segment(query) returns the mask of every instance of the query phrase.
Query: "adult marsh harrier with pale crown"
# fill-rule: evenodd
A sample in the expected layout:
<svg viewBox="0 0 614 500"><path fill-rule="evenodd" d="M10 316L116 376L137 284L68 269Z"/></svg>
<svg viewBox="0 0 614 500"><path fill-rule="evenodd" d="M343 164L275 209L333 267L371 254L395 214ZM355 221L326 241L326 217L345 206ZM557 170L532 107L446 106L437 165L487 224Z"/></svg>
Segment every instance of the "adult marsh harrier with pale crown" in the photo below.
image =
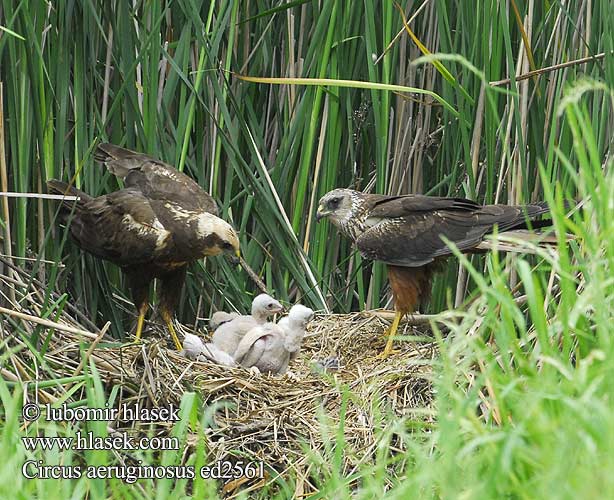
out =
<svg viewBox="0 0 614 500"><path fill-rule="evenodd" d="M232 226L218 217L215 201L193 180L173 167L147 155L109 144L100 144L94 157L106 165L109 171L123 179L126 188L98 197L92 197L62 181L50 180L47 184L50 192L79 197L76 202L63 200L61 210L64 220L70 220L70 234L79 247L87 252L120 266L126 276L138 314L136 340L140 339L148 303L149 285L155 278L160 280L160 313L168 328L178 350L183 349L171 321L177 305L189 263L204 257L227 253L239 255L239 239Z"/></svg>

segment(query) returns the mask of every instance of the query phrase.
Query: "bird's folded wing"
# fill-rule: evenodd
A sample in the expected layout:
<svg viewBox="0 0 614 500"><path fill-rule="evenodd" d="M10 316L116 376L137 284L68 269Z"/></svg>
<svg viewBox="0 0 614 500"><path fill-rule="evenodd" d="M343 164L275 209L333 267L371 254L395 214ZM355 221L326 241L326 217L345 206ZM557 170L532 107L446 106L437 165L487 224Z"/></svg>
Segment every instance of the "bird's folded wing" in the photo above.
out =
<svg viewBox="0 0 614 500"><path fill-rule="evenodd" d="M72 222L73 226L70 230L84 249L98 256L112 261L120 265L130 265L134 263L145 262L153 257L164 248L172 234L160 223L149 202L140 192L130 189L126 189L93 199L77 214Z"/></svg>
<svg viewBox="0 0 614 500"><path fill-rule="evenodd" d="M150 198L171 202L185 210L200 211L208 212L217 215L218 209L216 204L212 197L208 194L191 178L175 169L160 162L158 163L149 163L141 169L131 171L125 179L126 185L137 188Z"/></svg>
<svg viewBox="0 0 614 500"><path fill-rule="evenodd" d="M172 166L148 155L136 152L107 143L103 143L98 146L95 156L97 160L103 162L109 171L120 178L124 179L126 186L138 189L149 198L154 199L171 201L185 210L203 211L218 215L217 205L211 196L207 193L192 179Z"/></svg>
<svg viewBox="0 0 614 500"><path fill-rule="evenodd" d="M407 216L396 219L385 219L372 227L357 238L356 245L363 257L373 260L378 260L393 265L415 267L428 264L438 257L451 255L451 251L441 238L442 235L454 242L462 250L472 247L479 243L488 229L482 226L475 226L443 216L437 212L418 215Z"/></svg>
<svg viewBox="0 0 614 500"><path fill-rule="evenodd" d="M468 199L458 198L436 197L411 194L413 195L392 196L370 195L374 202L371 210L369 216L376 218L395 218L410 215L414 215L419 212L432 212L438 210L448 210L471 211L478 210L482 206Z"/></svg>
<svg viewBox="0 0 614 500"><path fill-rule="evenodd" d="M401 217L387 217L383 211L371 211L370 216L377 213L377 222L356 239L356 245L363 256L372 260L379 260L392 265L414 267L428 264L436 258L452 255L451 251L442 238L450 240L462 251L475 248L496 225L500 231L505 231L525 222L526 215L532 217L547 211L547 207L536 205L524 207L501 205L486 205L471 209L455 209L409 212ZM466 201L458 199L458 205L462 204ZM392 214L399 213L393 210Z"/></svg>
<svg viewBox="0 0 614 500"><path fill-rule="evenodd" d="M261 327L256 327L249 331L241 340L235 352L234 357L235 361L240 364L247 367L255 365L260 359L265 350L265 343L258 340L262 340L271 335L270 331Z"/></svg>
<svg viewBox="0 0 614 500"><path fill-rule="evenodd" d="M117 146L109 143L103 143L98 145L94 154L94 158L105 165L108 170L114 175L123 179L133 170L139 170L151 163L165 165L164 163L148 155Z"/></svg>

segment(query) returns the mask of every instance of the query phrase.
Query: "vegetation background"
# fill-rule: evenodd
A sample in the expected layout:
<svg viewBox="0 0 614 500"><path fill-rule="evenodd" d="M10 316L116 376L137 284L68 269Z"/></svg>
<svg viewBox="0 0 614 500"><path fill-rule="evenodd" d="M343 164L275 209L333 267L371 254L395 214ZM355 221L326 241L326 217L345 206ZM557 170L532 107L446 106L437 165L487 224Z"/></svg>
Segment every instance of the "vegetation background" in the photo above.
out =
<svg viewBox="0 0 614 500"><path fill-rule="evenodd" d="M63 178L94 195L118 188L117 180L93 163L92 150L100 139L158 156L190 174L218 200L224 217L239 229L244 257L280 299L340 312L388 305L383 267L363 262L329 224L312 223L318 198L332 188L350 186L375 193L422 193L465 196L485 202L522 203L541 199L560 200L554 214L559 242L558 256L545 252L531 260L496 255L450 266L437 280L431 310L461 305L471 289L480 293L460 323L452 323L437 366L437 426L421 430L418 422L394 421L382 426L382 453L354 477L345 477L332 455L316 465L324 497L346 495L360 483L359 493L370 499L391 485L398 495L492 497L602 497L614 493L612 476L614 431L612 334L614 185L609 170L614 132L612 115L614 6L611 1L429 0L400 2L414 36L409 36L394 2L350 1L69 1L1 0L0 5L0 79L2 83L4 144L0 165L7 173L8 191L43 193L46 178ZM22 262L38 277L68 294L47 306L51 317L69 300L100 324L109 319L119 337L133 321L118 268L82 254L55 224L55 205L38 199L11 199L0 210L5 254L36 259ZM219 258L191 268L178 318L189 324L219 308L247 309L254 287L247 276ZM243 81L236 76L327 78L371 82L348 87L263 84ZM14 450L17 421L6 409L2 450ZM601 57L521 80L519 74L597 54ZM583 209L571 218L564 217L561 198L585 199ZM429 90L441 96L381 90L375 84L393 84ZM17 390L3 384L0 394L7 409L16 404ZM476 403L486 383L489 412ZM56 486L20 485L47 495ZM79 499L88 489L82 485L69 492ZM2 480L15 477L16 471L6 466ZM566 245L564 231L577 238ZM43 263L63 261L65 268ZM427 52L447 55L423 57Z"/></svg>

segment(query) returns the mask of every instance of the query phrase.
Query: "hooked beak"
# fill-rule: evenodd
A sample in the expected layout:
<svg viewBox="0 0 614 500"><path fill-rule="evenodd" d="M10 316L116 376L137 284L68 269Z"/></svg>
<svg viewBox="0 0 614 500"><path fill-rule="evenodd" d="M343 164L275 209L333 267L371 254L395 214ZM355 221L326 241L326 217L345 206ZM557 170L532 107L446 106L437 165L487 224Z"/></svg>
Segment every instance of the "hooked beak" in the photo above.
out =
<svg viewBox="0 0 614 500"><path fill-rule="evenodd" d="M234 255L230 255L229 258L229 259L233 265L240 265L240 260L241 256L240 254L240 250L237 249Z"/></svg>
<svg viewBox="0 0 614 500"><path fill-rule="evenodd" d="M316 220L316 222L318 222L323 218L327 217L330 213L331 212L327 212L322 205L319 205L315 216Z"/></svg>

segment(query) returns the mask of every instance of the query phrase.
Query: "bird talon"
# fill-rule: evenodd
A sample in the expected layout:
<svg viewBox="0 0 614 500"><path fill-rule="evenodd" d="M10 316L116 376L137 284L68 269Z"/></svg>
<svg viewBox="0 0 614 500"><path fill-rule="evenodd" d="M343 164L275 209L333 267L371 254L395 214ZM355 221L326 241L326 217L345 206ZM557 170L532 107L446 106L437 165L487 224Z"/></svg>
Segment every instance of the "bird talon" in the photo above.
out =
<svg viewBox="0 0 614 500"><path fill-rule="evenodd" d="M298 382L300 379L296 374L289 370L284 374L285 376L285 377L292 381Z"/></svg>
<svg viewBox="0 0 614 500"><path fill-rule="evenodd" d="M172 316L168 311L162 310L162 317L166 324L172 339L177 351L181 351L183 348L182 344L179 339L174 326Z"/></svg>
<svg viewBox="0 0 614 500"><path fill-rule="evenodd" d="M217 207L214 199L186 174L150 156L107 143L97 144L94 154L95 159L104 164L110 173L122 179L139 173L137 184L129 183L122 189L95 198L63 181L49 179L47 183L49 192L65 196L69 194L74 200L62 199L60 207L62 220L69 212L74 227L80 227L79 231L71 231L71 235L81 249L120 267L131 289L133 301L138 311L137 327L135 337L139 340L143 327L151 283L155 279L160 280L159 295L161 311L177 350L182 351L182 345L171 323L185 280L187 265L202 258L229 252L240 256L238 235L231 225L217 216ZM181 244L177 245L173 237L181 234Z"/></svg>
<svg viewBox="0 0 614 500"><path fill-rule="evenodd" d="M128 341L124 343L123 344L124 347L135 346L139 346L144 344L143 339L139 338L135 338L130 341Z"/></svg>
<svg viewBox="0 0 614 500"><path fill-rule="evenodd" d="M252 366L249 370L250 377L254 377L258 378L261 376L261 372L256 366Z"/></svg>
<svg viewBox="0 0 614 500"><path fill-rule="evenodd" d="M547 202L538 202L523 206L513 206L500 204L484 205L468 199L453 197L434 197L414 194L398 195L369 194L349 189L338 188L330 191L320 198L315 216L317 221L326 218L345 236L349 238L359 252L370 260L386 263L388 279L396 311L394 322L388 332L389 344L397 329L402 315L416 311L429 296L432 288L432 276L449 255L453 254L441 240L449 240L465 253L481 253L483 240L498 226L498 233L506 233L532 226L527 223L550 211ZM533 228L551 225L552 221L547 219L534 221ZM388 346L382 357L387 357L391 352ZM571 207L573 203L567 203L566 209Z"/></svg>
<svg viewBox="0 0 614 500"><path fill-rule="evenodd" d="M379 359L384 360L388 358L392 355L398 354L402 351L401 350L395 349L384 349L384 351L383 351L377 355L376 354L376 359Z"/></svg>
<svg viewBox="0 0 614 500"><path fill-rule="evenodd" d="M393 341L397 331L400 320L402 316L402 312L397 311L394 319L392 323L388 329L384 333L387 339L387 342L383 352L376 356L377 359L387 359L390 355L395 354L401 352L398 350L393 350Z"/></svg>

